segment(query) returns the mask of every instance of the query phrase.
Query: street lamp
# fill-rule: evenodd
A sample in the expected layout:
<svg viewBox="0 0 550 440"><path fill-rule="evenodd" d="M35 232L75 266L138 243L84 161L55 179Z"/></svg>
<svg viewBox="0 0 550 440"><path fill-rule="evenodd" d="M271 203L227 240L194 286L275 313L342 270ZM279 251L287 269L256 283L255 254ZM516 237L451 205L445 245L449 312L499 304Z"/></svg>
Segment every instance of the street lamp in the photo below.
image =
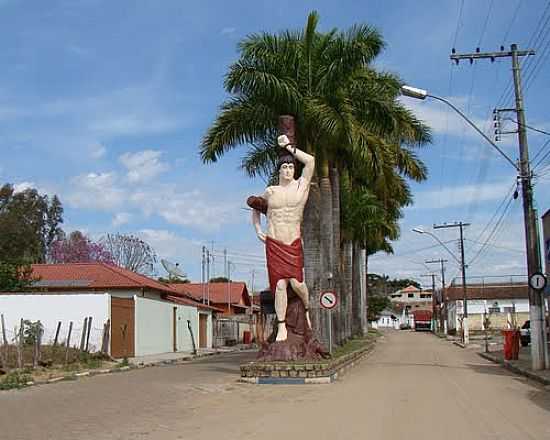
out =
<svg viewBox="0 0 550 440"><path fill-rule="evenodd" d="M429 94L426 90L416 88L409 86L405 85L401 87L401 91L404 96L406 96L417 99L424 100L428 97L443 102L452 108L456 112L473 128L494 148L519 172L519 169L512 159L507 156L500 148L461 111L449 101L441 97L434 95Z"/></svg>
<svg viewBox="0 0 550 440"><path fill-rule="evenodd" d="M514 70L516 101L516 110L520 123L518 127L520 161L518 165L509 157L489 138L463 113L449 101L441 97L429 94L426 90L403 85L401 91L403 95L413 98L423 100L428 97L443 102L456 112L514 167L522 183L522 193L526 242L527 268L529 278L540 270L539 254L537 245L539 240L537 231L536 216L533 206L533 193L525 127L525 120L523 108L523 97L518 86L519 80L519 67L514 63ZM531 353L533 370L543 370L548 364L548 348L546 342L544 311L541 293L536 291L529 287L529 297L531 332Z"/></svg>
<svg viewBox="0 0 550 440"><path fill-rule="evenodd" d="M469 335L468 316L467 301L466 278L465 270L466 266L464 259L463 244L462 233L461 234L461 259L459 260L451 250L434 234L428 231L424 231L422 228L415 227L411 231L421 234L425 234L429 235L437 241L440 245L444 247L447 251L460 266L462 271L463 303L463 317L462 326L464 335L463 336L463 340L464 344L469 344Z"/></svg>
<svg viewBox="0 0 550 440"><path fill-rule="evenodd" d="M429 235L437 241L440 245L446 249L449 254L453 257L458 264L462 264L462 263L454 254L445 244L445 243L440 240L436 235L428 231L426 231L420 228L417 227L412 229L412 231L421 234L425 234Z"/></svg>

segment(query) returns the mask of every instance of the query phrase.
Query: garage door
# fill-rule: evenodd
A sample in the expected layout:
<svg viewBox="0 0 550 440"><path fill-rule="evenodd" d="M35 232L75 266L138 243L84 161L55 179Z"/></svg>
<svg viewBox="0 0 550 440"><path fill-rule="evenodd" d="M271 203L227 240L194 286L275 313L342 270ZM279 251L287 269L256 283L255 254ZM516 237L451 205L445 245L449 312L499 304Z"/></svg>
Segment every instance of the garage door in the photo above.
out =
<svg viewBox="0 0 550 440"><path fill-rule="evenodd" d="M135 307L133 299L111 297L111 356L115 358L134 357L134 326Z"/></svg>

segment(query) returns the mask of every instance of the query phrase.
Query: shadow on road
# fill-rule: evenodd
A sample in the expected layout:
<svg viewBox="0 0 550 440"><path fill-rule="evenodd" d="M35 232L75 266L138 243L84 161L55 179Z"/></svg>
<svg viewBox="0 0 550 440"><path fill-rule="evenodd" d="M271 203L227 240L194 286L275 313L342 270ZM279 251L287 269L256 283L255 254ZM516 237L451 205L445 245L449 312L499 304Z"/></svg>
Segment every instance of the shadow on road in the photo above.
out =
<svg viewBox="0 0 550 440"><path fill-rule="evenodd" d="M549 412L550 412L550 390L541 389L539 390L533 390L528 393L528 398L534 403L541 408Z"/></svg>
<svg viewBox="0 0 550 440"><path fill-rule="evenodd" d="M478 373L483 374L487 374L501 376L515 376L514 374L506 370L497 364L466 364L467 367L473 370Z"/></svg>

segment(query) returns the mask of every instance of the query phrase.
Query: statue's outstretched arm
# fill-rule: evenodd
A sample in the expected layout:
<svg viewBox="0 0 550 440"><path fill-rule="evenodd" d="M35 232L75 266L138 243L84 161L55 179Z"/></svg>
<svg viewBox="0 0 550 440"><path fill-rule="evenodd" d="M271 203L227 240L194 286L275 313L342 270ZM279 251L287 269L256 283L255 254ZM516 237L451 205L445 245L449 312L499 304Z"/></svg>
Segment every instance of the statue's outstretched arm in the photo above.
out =
<svg viewBox="0 0 550 440"><path fill-rule="evenodd" d="M311 182L314 173L315 167L315 157L299 149L293 145L289 143L289 139L286 135L282 135L278 137L278 142L279 146L285 149L295 157L299 161L304 164L304 168L302 172L301 178L307 182L307 183Z"/></svg>

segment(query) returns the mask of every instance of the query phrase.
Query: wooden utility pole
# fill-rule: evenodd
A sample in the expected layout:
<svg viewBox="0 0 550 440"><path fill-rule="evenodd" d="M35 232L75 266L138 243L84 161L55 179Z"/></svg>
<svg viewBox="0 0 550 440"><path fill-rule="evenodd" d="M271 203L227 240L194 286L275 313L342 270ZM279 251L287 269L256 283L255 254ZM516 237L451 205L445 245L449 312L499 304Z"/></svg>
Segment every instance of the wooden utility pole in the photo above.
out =
<svg viewBox="0 0 550 440"><path fill-rule="evenodd" d="M467 305L467 298L466 275L466 269L464 249L464 244L463 227L471 225L470 223L459 222L451 224L434 225L433 228L438 229L453 228L458 227L460 231L460 237L461 265L462 277L463 299L463 340L464 344L468 344L469 342L468 312Z"/></svg>
<svg viewBox="0 0 550 440"><path fill-rule="evenodd" d="M540 271L540 261L538 253L538 239L536 219L533 202L532 174L530 167L523 97L521 81L521 68L519 64L519 57L535 55L533 50L519 51L516 44L511 44L511 51L505 51L503 46L500 52L480 53L478 48L477 53L463 54L452 54L450 58L458 64L461 60L468 59L472 64L474 59L487 59L494 60L502 57L511 58L514 84L515 100L515 110L517 118L519 149L519 178L522 184L522 192L527 261L528 278ZM533 370L542 370L548 365L548 349L545 339L543 297L543 293L535 290L529 285L530 324L531 328L531 354Z"/></svg>
<svg viewBox="0 0 550 440"><path fill-rule="evenodd" d="M445 263L449 261L441 258L434 260L429 260L425 261L426 264L439 263L441 271L441 296L440 300L439 313L440 327L445 328L443 313L442 312L444 303L446 305L445 290Z"/></svg>

